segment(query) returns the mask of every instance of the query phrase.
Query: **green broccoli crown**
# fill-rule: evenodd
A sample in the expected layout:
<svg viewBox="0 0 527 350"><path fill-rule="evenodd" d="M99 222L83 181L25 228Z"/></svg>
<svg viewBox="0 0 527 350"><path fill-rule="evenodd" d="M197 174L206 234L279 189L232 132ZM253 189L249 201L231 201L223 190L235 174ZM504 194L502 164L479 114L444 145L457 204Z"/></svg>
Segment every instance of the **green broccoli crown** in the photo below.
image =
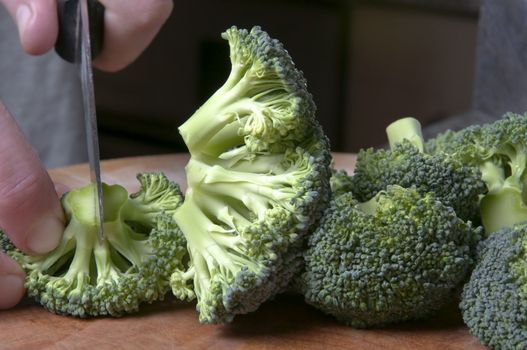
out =
<svg viewBox="0 0 527 350"><path fill-rule="evenodd" d="M527 191L525 185L527 162L527 115L508 113L495 122L482 125L475 125L457 132L448 133L441 138L452 141L452 145L448 148L444 147L452 156L468 166L477 167L481 173L481 178L486 185L487 191L481 199L480 206L481 219L487 235L504 227L511 227L516 224L527 220L527 208L525 201ZM444 143L439 139L436 144Z"/></svg>
<svg viewBox="0 0 527 350"><path fill-rule="evenodd" d="M329 142L315 118L315 107L301 72L297 70L282 44L257 27L249 31L232 27L222 35L230 44L232 70L225 84L215 93L179 128L192 157L186 167L188 188L183 205L175 213L175 220L187 239L192 266L186 271L175 271L171 279L175 294L189 299L196 296L201 323L221 323L231 321L235 315L253 311L263 302L286 287L302 263L302 249L306 233L319 217L329 198L330 159ZM193 280L194 288L189 287Z"/></svg>
<svg viewBox="0 0 527 350"><path fill-rule="evenodd" d="M461 147L466 143L465 134L470 133L472 129L476 129L480 126L474 125L476 126L470 126L464 129L457 131L447 130L439 134L434 137L427 140L424 144L424 152L428 154L453 154L460 150Z"/></svg>
<svg viewBox="0 0 527 350"><path fill-rule="evenodd" d="M309 239L309 246L305 254L306 268L301 277L301 286L307 302L347 324L359 328L381 326L391 323L428 316L449 302L469 272L474 260L476 243L480 237L480 231L458 218L452 208L444 205L430 193L421 194L414 188L405 188L391 185L367 202L360 203L348 192L333 198L318 227Z"/></svg>
<svg viewBox="0 0 527 350"><path fill-rule="evenodd" d="M476 221L479 216L479 196L487 190L478 169L478 168L465 164L456 158L444 153L430 154L422 152L422 137L420 137L420 126L417 126L415 132L405 124L401 126L395 123L388 130L391 145L391 150L375 149L371 148L359 151L354 175L351 181L354 195L361 201L367 201L389 185L398 185L404 187L416 187L418 191L422 193L431 192L446 205L452 206L461 219ZM400 121L410 119L418 123L414 118L407 118ZM401 136L395 132L404 132Z"/></svg>
<svg viewBox="0 0 527 350"><path fill-rule="evenodd" d="M103 185L104 222L105 238L100 241L94 216L94 186L90 185L70 191L63 196L62 204L68 221L61 241L56 249L44 256L28 256L13 247L7 250L8 254L21 264L27 274L26 285L29 296L33 297L49 310L56 313L82 317L110 315L115 316L137 311L140 303L162 299L170 288L169 279L172 271L184 268L188 255L186 251L186 241L171 216L183 200L179 187L160 173L147 173L137 175L142 188L128 198L127 190L118 185Z"/></svg>
<svg viewBox="0 0 527 350"><path fill-rule="evenodd" d="M332 196L337 196L349 192L353 192L353 178L344 170L339 170L332 168L331 170L330 185Z"/></svg>
<svg viewBox="0 0 527 350"><path fill-rule="evenodd" d="M486 345L493 349L527 349L527 224L523 223L509 228L501 229L482 242L478 262L469 281L464 287L460 307L462 311L464 320L472 333Z"/></svg>

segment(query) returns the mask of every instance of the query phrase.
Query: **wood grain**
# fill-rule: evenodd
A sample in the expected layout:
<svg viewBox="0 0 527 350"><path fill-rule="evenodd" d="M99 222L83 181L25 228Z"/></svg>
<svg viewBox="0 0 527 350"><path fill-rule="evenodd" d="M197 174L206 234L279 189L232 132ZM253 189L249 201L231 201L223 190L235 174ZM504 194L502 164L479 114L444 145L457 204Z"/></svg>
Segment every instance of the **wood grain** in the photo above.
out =
<svg viewBox="0 0 527 350"><path fill-rule="evenodd" d="M239 316L229 325L199 325L194 303L186 304L169 297L165 301L143 306L139 313L116 319L112 318L80 319L55 315L46 311L31 301L25 300L15 308L0 312L0 349L209 349L337 349L368 350L385 349L458 350L465 349L478 350L485 349L463 324L456 305L452 305L430 320L419 322L408 322L383 329L369 330L356 330L338 323L332 318L305 304L300 296L285 294L265 303L254 313ZM138 157L103 161L101 165L104 182L122 184L132 191L137 190L136 172L163 171L172 179L185 188L184 166L189 158L184 154ZM85 185L89 178L86 164L50 170L50 174L54 181L73 187ZM349 154L334 154L335 167L352 171L356 157Z"/></svg>

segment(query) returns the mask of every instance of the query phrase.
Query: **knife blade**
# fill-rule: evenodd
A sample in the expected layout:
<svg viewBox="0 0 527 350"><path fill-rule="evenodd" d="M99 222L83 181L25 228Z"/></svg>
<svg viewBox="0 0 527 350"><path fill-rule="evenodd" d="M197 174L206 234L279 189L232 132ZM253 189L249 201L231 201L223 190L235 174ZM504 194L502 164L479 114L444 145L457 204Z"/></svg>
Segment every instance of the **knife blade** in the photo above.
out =
<svg viewBox="0 0 527 350"><path fill-rule="evenodd" d="M55 48L56 52L65 60L76 65L79 73L83 104L83 114L89 163L90 180L94 185L94 216L100 239L104 240L104 220L103 197L100 163L100 158L94 88L93 85L92 58L96 56L102 47L102 39L104 20L104 8L97 0L58 0L59 34Z"/></svg>

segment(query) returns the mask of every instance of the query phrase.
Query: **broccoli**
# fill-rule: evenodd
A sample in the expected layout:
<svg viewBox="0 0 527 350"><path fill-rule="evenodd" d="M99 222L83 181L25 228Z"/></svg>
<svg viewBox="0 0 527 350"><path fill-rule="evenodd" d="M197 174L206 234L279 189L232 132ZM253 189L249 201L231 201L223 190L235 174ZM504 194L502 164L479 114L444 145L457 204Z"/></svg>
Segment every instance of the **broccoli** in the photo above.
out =
<svg viewBox="0 0 527 350"><path fill-rule="evenodd" d="M473 334L485 344L493 349L527 349L527 223L522 223L510 227L504 228L492 234L481 244L478 264L474 270L469 281L464 287L460 306L464 320Z"/></svg>
<svg viewBox="0 0 527 350"><path fill-rule="evenodd" d="M487 235L505 227L511 227L516 224L527 220L527 205L525 201L527 197L527 184L527 115L508 113L498 120L492 123L481 125L475 125L456 132L447 132L427 142L428 148L447 152L465 164L479 169L481 178L486 185L487 190L481 198L480 207L481 220ZM448 147L446 143L452 144Z"/></svg>
<svg viewBox="0 0 527 350"><path fill-rule="evenodd" d="M169 281L171 273L177 269L184 269L188 259L185 239L172 218L173 213L183 200L179 187L160 173L146 173L137 175L141 186L139 191L129 197L123 186L103 184L104 223L105 239L100 241L93 212L93 206L95 193L93 184L67 192L61 199L67 222L63 236L57 248L48 254L41 256L29 256L16 249L4 234L0 234L0 246L23 267L27 274L26 281L27 292L51 312L80 317L102 316L106 315L117 316L136 311L142 302L151 302L162 298L170 288Z"/></svg>
<svg viewBox="0 0 527 350"><path fill-rule="evenodd" d="M332 196L337 196L344 193L348 192L352 192L353 185L352 178L347 171L341 169L339 170L332 168L332 171L330 179L330 184L331 192Z"/></svg>
<svg viewBox="0 0 527 350"><path fill-rule="evenodd" d="M174 217L186 238L191 262L189 270L176 270L171 279L175 295L189 299L196 295L200 323L229 323L236 315L254 311L263 302L285 288L303 264L302 253L308 231L321 214L329 199L330 156L329 143L315 117L315 106L302 73L296 69L290 56L281 43L256 26L249 30L232 27L221 34L230 46L231 71L226 81L179 129L191 156L186 168L188 187L183 204L176 211Z"/></svg>
<svg viewBox="0 0 527 350"><path fill-rule="evenodd" d="M458 218L453 209L443 204L431 193L422 194L414 188L406 188L396 185L390 185L367 202L359 202L351 192L344 192L333 197L318 227L310 237L305 255L305 269L298 283L307 303L335 317L340 321L357 328L378 327L405 320L424 318L453 300L474 264L475 247L480 238L481 230Z"/></svg>
<svg viewBox="0 0 527 350"><path fill-rule="evenodd" d="M432 192L446 205L453 207L460 218L477 222L479 218L479 196L487 190L477 167L467 165L446 153L429 154L424 152L424 147L420 124L415 118L403 118L389 125L386 130L390 145L390 150L378 149L371 148L359 151L355 170L351 185L354 194L359 201L366 201L370 199L389 185L399 185L403 187L415 186L420 193Z"/></svg>

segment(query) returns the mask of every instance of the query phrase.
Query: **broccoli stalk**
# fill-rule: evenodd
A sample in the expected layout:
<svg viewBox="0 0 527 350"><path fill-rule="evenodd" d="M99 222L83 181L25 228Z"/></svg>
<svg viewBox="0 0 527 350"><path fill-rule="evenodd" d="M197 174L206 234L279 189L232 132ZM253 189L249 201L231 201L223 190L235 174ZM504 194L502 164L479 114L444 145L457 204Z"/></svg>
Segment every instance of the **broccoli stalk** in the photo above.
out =
<svg viewBox="0 0 527 350"><path fill-rule="evenodd" d="M416 119L411 117L402 118L395 121L388 125L386 129L386 133L389 141L390 148L394 148L404 140L407 140L413 145L421 152L425 151L424 150L424 141L420 122Z"/></svg>
<svg viewBox="0 0 527 350"><path fill-rule="evenodd" d="M63 196L62 204L68 221L62 238L57 248L44 256L28 256L13 247L4 244L3 249L24 267L27 274L26 286L29 294L52 312L80 317L107 315L117 316L136 311L141 303L162 299L169 288L169 279L172 271L185 269L187 255L184 237L171 217L183 199L178 186L170 181L162 174L151 173L137 176L142 189L129 197L123 186L103 184L104 223L105 237L102 241L98 234L93 205L95 194L93 185L72 190Z"/></svg>
<svg viewBox="0 0 527 350"><path fill-rule="evenodd" d="M190 299L194 290L201 323L228 323L237 315L255 310L261 303L285 288L302 264L301 252L308 230L319 217L329 197L330 155L328 142L315 117L315 107L302 73L296 69L288 53L279 42L256 26L249 31L232 27L221 36L229 42L232 70L226 81L179 129L191 155L186 171L188 187L184 203L176 210L174 218L187 239L191 265L187 271L176 271L171 278L174 294Z"/></svg>

